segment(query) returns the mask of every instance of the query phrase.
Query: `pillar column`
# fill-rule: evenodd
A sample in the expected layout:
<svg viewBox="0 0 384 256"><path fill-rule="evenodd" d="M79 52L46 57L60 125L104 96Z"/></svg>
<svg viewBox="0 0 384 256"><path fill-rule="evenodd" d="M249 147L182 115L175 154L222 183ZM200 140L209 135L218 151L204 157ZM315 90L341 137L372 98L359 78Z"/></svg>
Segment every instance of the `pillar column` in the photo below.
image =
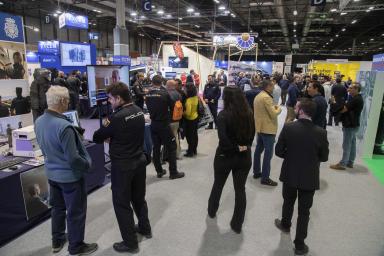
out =
<svg viewBox="0 0 384 256"><path fill-rule="evenodd" d="M114 43L114 56L118 55L129 56L129 43L128 30L126 29L125 22L125 0L116 0L116 26L113 31Z"/></svg>

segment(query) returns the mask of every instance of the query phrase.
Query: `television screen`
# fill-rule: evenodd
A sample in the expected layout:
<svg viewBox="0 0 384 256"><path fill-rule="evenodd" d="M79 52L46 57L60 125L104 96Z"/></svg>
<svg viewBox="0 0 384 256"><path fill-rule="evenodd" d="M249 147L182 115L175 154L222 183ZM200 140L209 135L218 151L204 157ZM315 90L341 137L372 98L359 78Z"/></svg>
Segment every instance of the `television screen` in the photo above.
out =
<svg viewBox="0 0 384 256"><path fill-rule="evenodd" d="M90 45L88 44L76 44L66 43L62 43L60 44L61 52L61 65L64 66L82 66L91 65L91 56Z"/></svg>
<svg viewBox="0 0 384 256"><path fill-rule="evenodd" d="M178 57L169 57L169 65L167 66L174 68L188 68L188 57L184 57L181 61Z"/></svg>
<svg viewBox="0 0 384 256"><path fill-rule="evenodd" d="M127 85L129 85L129 66L115 66L111 65L109 66L87 66L87 70L89 95L90 105L91 107L95 106L98 100L104 100L108 98L106 92L106 88L111 84L115 82L121 81Z"/></svg>

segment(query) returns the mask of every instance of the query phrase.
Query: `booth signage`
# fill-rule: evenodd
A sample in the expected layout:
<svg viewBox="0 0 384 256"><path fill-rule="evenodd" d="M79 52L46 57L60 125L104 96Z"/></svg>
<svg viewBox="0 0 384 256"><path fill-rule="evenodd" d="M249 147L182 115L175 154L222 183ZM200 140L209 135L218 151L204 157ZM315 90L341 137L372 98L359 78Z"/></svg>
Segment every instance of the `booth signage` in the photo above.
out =
<svg viewBox="0 0 384 256"><path fill-rule="evenodd" d="M45 56L40 56L40 63L45 67L53 67L60 66L60 60L59 56L53 55L43 55Z"/></svg>
<svg viewBox="0 0 384 256"><path fill-rule="evenodd" d="M20 16L16 16L6 13L0 12L0 40L24 43L24 34L22 18Z"/></svg>
<svg viewBox="0 0 384 256"><path fill-rule="evenodd" d="M255 36L248 33L244 33L240 35L217 35L213 36L213 45L216 46L232 45L236 46L239 50L248 51L252 49L256 46L255 40Z"/></svg>
<svg viewBox="0 0 384 256"><path fill-rule="evenodd" d="M377 54L379 55L375 55L373 56L372 67L372 71L384 71L384 54Z"/></svg>
<svg viewBox="0 0 384 256"><path fill-rule="evenodd" d="M38 52L41 53L58 54L60 50L59 41L39 41L38 44Z"/></svg>
<svg viewBox="0 0 384 256"><path fill-rule="evenodd" d="M117 56L113 56L113 64L116 65L126 65L130 66L131 64L131 58L128 56L123 56L119 55Z"/></svg>
<svg viewBox="0 0 384 256"><path fill-rule="evenodd" d="M64 13L59 16L59 28L67 28L84 29L88 29L88 17L86 16L69 13Z"/></svg>
<svg viewBox="0 0 384 256"><path fill-rule="evenodd" d="M88 35L89 36L89 40L99 40L100 34L101 33L95 32L89 32Z"/></svg>
<svg viewBox="0 0 384 256"><path fill-rule="evenodd" d="M143 12L151 12L152 10L152 1L150 0L142 0L142 8Z"/></svg>
<svg viewBox="0 0 384 256"><path fill-rule="evenodd" d="M29 51L28 53L27 51L26 58L27 62L30 63L39 63L39 57L36 52L33 52Z"/></svg>

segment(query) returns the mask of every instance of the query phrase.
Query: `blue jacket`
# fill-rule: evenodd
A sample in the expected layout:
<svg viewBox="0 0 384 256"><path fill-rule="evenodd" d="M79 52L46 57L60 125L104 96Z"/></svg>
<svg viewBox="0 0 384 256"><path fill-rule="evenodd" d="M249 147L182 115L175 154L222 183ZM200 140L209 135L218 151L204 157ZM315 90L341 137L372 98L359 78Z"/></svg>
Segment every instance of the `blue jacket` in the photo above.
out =
<svg viewBox="0 0 384 256"><path fill-rule="evenodd" d="M290 107L295 107L297 101L298 96L299 98L300 92L298 88L295 84L290 84L288 90L288 95L287 106Z"/></svg>
<svg viewBox="0 0 384 256"><path fill-rule="evenodd" d="M79 135L73 126L65 116L50 110L46 110L44 114L35 121L35 130L37 141L42 151L45 158L45 168L48 179L60 183L66 183L75 182L81 179L86 171L91 167L91 159L87 151L82 143Z"/></svg>
<svg viewBox="0 0 384 256"><path fill-rule="evenodd" d="M284 79L281 79L279 83L279 87L280 86L282 90L287 90L289 87L289 81Z"/></svg>

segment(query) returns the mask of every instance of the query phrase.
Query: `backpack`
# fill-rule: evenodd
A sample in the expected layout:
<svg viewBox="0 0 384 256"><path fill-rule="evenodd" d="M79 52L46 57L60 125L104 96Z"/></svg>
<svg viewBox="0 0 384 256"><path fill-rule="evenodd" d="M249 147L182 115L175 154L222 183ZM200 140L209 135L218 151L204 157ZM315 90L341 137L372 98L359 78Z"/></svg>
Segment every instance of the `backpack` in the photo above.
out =
<svg viewBox="0 0 384 256"><path fill-rule="evenodd" d="M177 100L174 105L172 117L173 122L174 121L178 121L182 119L183 113L183 106L180 100Z"/></svg>

